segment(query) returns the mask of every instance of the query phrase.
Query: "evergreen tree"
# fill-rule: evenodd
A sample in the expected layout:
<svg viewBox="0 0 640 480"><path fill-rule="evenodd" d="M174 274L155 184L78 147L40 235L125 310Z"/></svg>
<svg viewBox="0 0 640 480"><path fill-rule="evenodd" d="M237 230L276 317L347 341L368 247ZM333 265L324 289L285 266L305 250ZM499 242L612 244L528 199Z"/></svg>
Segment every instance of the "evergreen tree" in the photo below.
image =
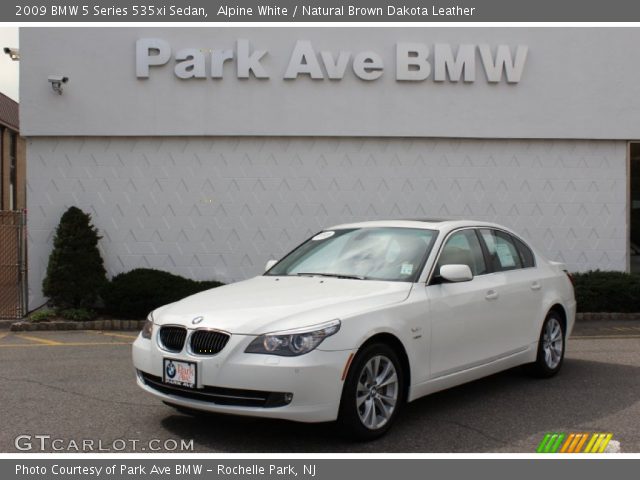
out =
<svg viewBox="0 0 640 480"><path fill-rule="evenodd" d="M97 246L100 237L97 230L91 223L91 217L78 208L71 206L62 216L55 235L53 249L49 258L46 277L43 281L43 294L48 296L56 308L89 308L94 305L98 297L99 293L106 283L106 273L101 255Z"/></svg>

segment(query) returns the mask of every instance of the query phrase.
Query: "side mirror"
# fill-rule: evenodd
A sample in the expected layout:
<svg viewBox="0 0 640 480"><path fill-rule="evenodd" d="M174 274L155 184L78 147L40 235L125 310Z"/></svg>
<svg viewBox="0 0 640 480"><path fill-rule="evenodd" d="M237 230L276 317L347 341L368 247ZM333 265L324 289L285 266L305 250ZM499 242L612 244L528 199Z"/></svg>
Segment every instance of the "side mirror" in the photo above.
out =
<svg viewBox="0 0 640 480"><path fill-rule="evenodd" d="M440 276L445 280L452 282L462 282L469 281L473 279L473 275L469 266L462 264L448 264L440 267Z"/></svg>
<svg viewBox="0 0 640 480"><path fill-rule="evenodd" d="M266 264L265 268L265 272L271 269L278 261L279 260L271 259Z"/></svg>

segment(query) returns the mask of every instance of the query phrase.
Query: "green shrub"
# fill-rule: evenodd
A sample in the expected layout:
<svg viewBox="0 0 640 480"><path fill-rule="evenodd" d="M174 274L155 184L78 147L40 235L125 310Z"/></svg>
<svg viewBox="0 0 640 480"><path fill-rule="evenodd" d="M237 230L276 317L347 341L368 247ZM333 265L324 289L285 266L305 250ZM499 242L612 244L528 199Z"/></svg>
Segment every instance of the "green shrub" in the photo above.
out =
<svg viewBox="0 0 640 480"><path fill-rule="evenodd" d="M96 318L96 313L92 310L81 308L72 308L68 309L60 310L59 314L62 318L66 320L77 321L85 321L92 320Z"/></svg>
<svg viewBox="0 0 640 480"><path fill-rule="evenodd" d="M43 293L50 298L52 304L58 309L79 308L89 308L94 306L100 291L106 283L106 274L101 256L97 246L100 237L97 230L91 223L90 215L75 207L70 207L62 216L56 231L53 243L53 249L50 255L46 275L43 281Z"/></svg>
<svg viewBox="0 0 640 480"><path fill-rule="evenodd" d="M103 291L103 297L106 312L118 318L129 319L144 319L149 312L160 306L171 303L198 292L222 285L222 283L215 281L195 281L163 271L151 269L136 269L115 276Z"/></svg>
<svg viewBox="0 0 640 480"><path fill-rule="evenodd" d="M640 312L640 275L611 271L601 271L597 270L584 273L577 273L573 275L578 312Z"/></svg>
<svg viewBox="0 0 640 480"><path fill-rule="evenodd" d="M47 308L45 308L37 311L28 316L31 322L37 322L48 321L54 318L56 314L55 310Z"/></svg>

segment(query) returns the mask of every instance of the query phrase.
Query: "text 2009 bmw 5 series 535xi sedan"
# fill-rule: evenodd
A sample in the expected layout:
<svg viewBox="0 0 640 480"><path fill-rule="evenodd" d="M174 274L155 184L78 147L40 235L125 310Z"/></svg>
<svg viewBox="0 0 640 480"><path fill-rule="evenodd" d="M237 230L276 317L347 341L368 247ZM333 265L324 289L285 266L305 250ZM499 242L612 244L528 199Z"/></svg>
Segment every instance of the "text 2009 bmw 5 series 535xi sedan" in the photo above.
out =
<svg viewBox="0 0 640 480"><path fill-rule="evenodd" d="M536 376L550 377L561 369L566 342L574 323L576 306L572 284L562 264L545 259L516 234L499 225L475 221L405 220L367 222L341 225L319 232L277 262L271 260L262 276L206 291L153 310L133 346L133 359L140 387L182 411L205 411L286 419L304 422L338 421L349 433L363 439L378 437L390 427L404 402L521 364Z"/></svg>

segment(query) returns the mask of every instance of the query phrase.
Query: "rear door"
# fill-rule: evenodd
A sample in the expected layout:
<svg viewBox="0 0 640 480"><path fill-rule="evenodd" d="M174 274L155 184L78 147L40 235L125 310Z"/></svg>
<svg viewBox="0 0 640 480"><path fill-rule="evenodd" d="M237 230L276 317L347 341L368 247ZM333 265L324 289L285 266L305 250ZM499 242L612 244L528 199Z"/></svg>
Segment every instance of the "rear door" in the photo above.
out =
<svg viewBox="0 0 640 480"><path fill-rule="evenodd" d="M494 273L496 289L499 293L500 299L501 316L504 320L500 336L508 351L521 349L527 346L533 338L537 338L535 331L538 327L542 303L542 282L538 277L533 254L529 248L520 240L501 230L487 228L479 230L488 254L489 262L489 267Z"/></svg>

